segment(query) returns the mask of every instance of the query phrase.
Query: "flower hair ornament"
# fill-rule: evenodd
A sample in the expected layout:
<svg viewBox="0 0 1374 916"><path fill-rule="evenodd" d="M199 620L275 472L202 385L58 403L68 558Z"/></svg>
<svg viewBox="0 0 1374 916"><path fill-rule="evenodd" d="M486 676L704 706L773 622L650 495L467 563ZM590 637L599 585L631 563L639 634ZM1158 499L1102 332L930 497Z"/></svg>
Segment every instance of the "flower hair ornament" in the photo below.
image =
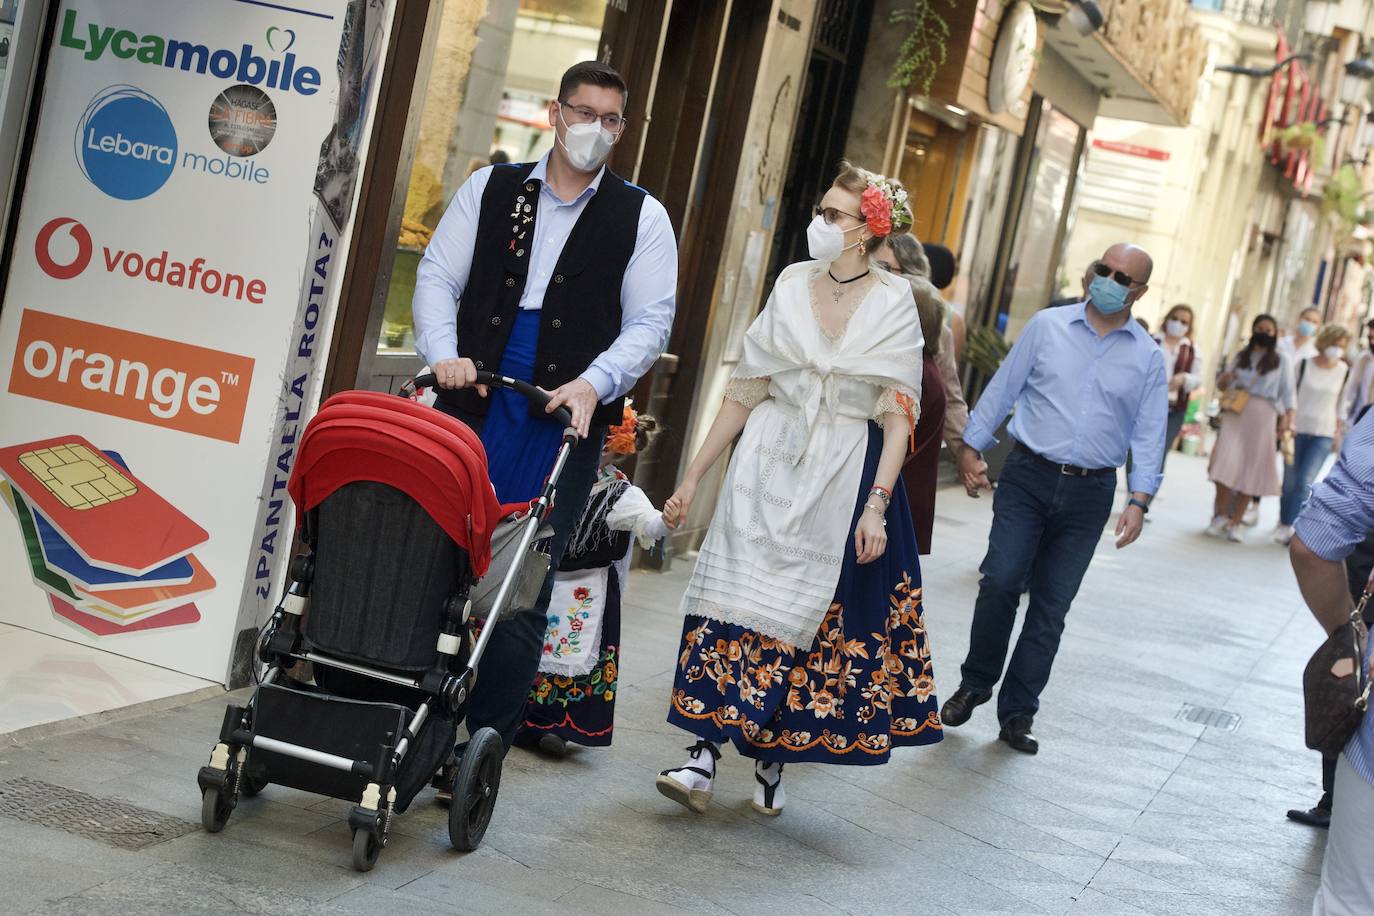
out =
<svg viewBox="0 0 1374 916"><path fill-rule="evenodd" d="M911 225L912 219L907 205L909 198L908 192L891 180L880 176L873 176L861 196L860 210L871 232L878 238L883 238L891 234L895 228L905 228Z"/></svg>
<svg viewBox="0 0 1374 916"><path fill-rule="evenodd" d="M635 454L637 450L636 441L638 429L638 414L631 405L627 402L624 407L621 424L609 428L605 447L614 454L629 455Z"/></svg>

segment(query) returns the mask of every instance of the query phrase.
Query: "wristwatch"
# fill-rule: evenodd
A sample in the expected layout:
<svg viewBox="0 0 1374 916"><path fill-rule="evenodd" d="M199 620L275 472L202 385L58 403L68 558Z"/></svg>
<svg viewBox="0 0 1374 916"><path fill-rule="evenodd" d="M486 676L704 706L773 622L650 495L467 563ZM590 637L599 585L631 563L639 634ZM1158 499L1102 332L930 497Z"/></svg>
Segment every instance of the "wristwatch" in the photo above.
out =
<svg viewBox="0 0 1374 916"><path fill-rule="evenodd" d="M1142 510L1142 514L1148 513L1150 510L1149 503L1145 501L1133 497L1128 501L1128 505L1133 505L1138 507Z"/></svg>

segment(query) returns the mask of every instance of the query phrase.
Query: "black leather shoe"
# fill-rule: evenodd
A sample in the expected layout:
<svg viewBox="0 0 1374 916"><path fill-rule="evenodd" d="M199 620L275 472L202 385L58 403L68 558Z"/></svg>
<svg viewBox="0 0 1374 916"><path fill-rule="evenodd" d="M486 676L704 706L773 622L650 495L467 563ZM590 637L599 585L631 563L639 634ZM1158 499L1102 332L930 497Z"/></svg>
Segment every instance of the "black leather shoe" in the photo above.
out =
<svg viewBox="0 0 1374 916"><path fill-rule="evenodd" d="M1287 812L1288 819L1307 826L1322 829L1329 828L1332 810L1318 806L1307 810L1292 809Z"/></svg>
<svg viewBox="0 0 1374 916"><path fill-rule="evenodd" d="M975 707L987 702L992 696L991 690L981 691L961 686L945 703L940 713L942 724L947 727L957 727L967 723Z"/></svg>
<svg viewBox="0 0 1374 916"><path fill-rule="evenodd" d="M1024 716L1014 716L1004 723L999 734L999 738L1015 750L1032 755L1038 752L1038 742L1031 732L1032 718Z"/></svg>

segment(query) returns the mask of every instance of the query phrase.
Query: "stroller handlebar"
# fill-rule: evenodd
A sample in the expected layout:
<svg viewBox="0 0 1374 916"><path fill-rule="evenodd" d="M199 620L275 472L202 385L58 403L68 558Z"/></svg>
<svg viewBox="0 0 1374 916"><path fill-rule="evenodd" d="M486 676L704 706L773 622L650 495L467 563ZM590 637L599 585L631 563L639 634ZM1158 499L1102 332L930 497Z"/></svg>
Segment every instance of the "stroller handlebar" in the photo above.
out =
<svg viewBox="0 0 1374 916"><path fill-rule="evenodd" d="M478 370L475 384L512 389L539 408L546 408L551 398L549 394L528 383L483 370ZM434 373L424 373L403 385L400 393L407 397L426 388L439 388L437 377ZM568 430L573 425L570 411L565 407L558 407L550 416Z"/></svg>

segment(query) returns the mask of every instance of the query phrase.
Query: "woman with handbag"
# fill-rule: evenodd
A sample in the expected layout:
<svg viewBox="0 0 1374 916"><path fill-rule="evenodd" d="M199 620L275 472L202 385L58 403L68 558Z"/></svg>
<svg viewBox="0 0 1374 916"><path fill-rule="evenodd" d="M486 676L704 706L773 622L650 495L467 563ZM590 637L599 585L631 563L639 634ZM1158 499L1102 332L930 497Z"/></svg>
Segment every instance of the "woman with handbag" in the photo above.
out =
<svg viewBox="0 0 1374 916"><path fill-rule="evenodd" d="M1277 348L1278 324L1272 316L1262 313L1252 322L1252 334L1245 348L1235 355L1217 379L1222 411L1221 426L1209 466L1209 477L1216 489L1213 517L1206 534L1236 542L1243 541L1241 526L1245 510L1255 498L1281 495L1282 490L1276 460L1276 434L1283 434L1293 429L1296 406L1291 363Z"/></svg>

